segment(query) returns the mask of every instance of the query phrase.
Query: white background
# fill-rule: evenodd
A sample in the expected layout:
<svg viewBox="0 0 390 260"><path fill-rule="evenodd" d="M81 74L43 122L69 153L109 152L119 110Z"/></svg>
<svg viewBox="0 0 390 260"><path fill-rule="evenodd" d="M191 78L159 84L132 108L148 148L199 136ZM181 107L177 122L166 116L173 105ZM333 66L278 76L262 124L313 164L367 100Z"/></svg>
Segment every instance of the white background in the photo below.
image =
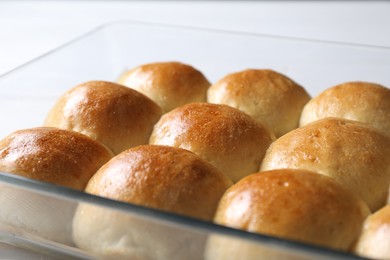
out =
<svg viewBox="0 0 390 260"><path fill-rule="evenodd" d="M232 1L4 1L0 1L0 75L9 70L20 65L93 28L109 21L126 20L132 20L174 24L267 34L289 36L303 38L390 47L390 2L382 1Z"/></svg>
<svg viewBox="0 0 390 260"><path fill-rule="evenodd" d="M0 75L66 42L100 25L110 21L131 20L183 25L199 27L266 34L330 41L379 46L390 47L390 2L380 1L313 1L178 1L0 1ZM43 259L38 256L28 256L24 253L0 245L0 258L35 259Z"/></svg>

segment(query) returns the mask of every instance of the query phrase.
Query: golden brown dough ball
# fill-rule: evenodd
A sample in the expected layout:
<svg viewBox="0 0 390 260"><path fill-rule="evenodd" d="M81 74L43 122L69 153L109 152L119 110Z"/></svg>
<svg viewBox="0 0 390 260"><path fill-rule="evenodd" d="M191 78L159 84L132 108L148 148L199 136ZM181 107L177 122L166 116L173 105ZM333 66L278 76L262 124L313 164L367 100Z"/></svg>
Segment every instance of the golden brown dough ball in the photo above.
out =
<svg viewBox="0 0 390 260"><path fill-rule="evenodd" d="M48 113L44 125L49 126L76 131L84 134L104 144L116 154L126 149L139 145L147 143L154 124L158 121L162 113L160 107L151 100L142 94L134 90L115 83L103 81L90 81L79 85L69 90L63 95L59 99Z"/></svg>
<svg viewBox="0 0 390 260"><path fill-rule="evenodd" d="M281 168L289 168L310 170L333 178L346 187L352 190L366 202L372 211L380 208L385 204L390 183L390 139L366 124L354 121L338 118L326 118L311 123L303 127L296 129L281 137L273 143L267 151L260 169L262 171Z"/></svg>
<svg viewBox="0 0 390 260"><path fill-rule="evenodd" d="M92 176L100 167L113 157L112 152L106 147L100 143L82 134L76 132L48 127L38 127L35 128L19 130L12 133L0 141L0 171L6 172L37 180L67 187L79 190L83 190Z"/></svg>
<svg viewBox="0 0 390 260"><path fill-rule="evenodd" d="M115 157L101 168L93 177L88 184L86 192L99 196L174 213L208 221L212 221L219 201L223 194L232 184L231 180L216 168L189 151L174 147L151 145L143 145L125 151ZM81 204L78 209L73 224L74 240L79 247L103 256L128 257L140 257L144 259L183 259L180 254L188 255L188 251L192 252L194 259L198 259L205 239L203 234L194 233L188 233L177 227L166 226L162 223L151 220L142 220L139 216L127 215L86 204ZM187 244L195 245L193 248Z"/></svg>
<svg viewBox="0 0 390 260"><path fill-rule="evenodd" d="M202 103L191 103L178 108L162 116L160 120L155 126L152 134L150 138L150 144L166 145L183 148L191 151L212 164L221 170L235 182L245 176L258 170L266 150L274 139L274 135L265 127L246 114L234 108L225 105Z"/></svg>
<svg viewBox="0 0 390 260"><path fill-rule="evenodd" d="M366 219L363 226L362 233L355 247L354 252L361 256L370 258L379 259L390 259L390 205L387 205L374 213Z"/></svg>
<svg viewBox="0 0 390 260"><path fill-rule="evenodd" d="M359 235L364 219L369 215L369 210L366 204L353 193L329 177L305 170L281 169L256 173L245 177L226 191L219 204L215 218L216 223L222 225L255 233L259 233L344 251L348 251ZM260 259L287 259L292 256L292 252L288 255L284 255L283 251L274 250L270 248L252 245L237 240L231 240L217 236L210 239L207 244L206 259L250 259L255 256ZM245 248L249 251L238 250L234 252L229 248ZM217 244L222 242L222 246Z"/></svg>
<svg viewBox="0 0 390 260"><path fill-rule="evenodd" d="M263 69L249 69L242 71L229 74L224 77L211 86L208 91L208 102L212 103L225 104L236 108L248 114L260 122L268 125L275 134L278 137L298 127L300 117L303 106L310 100L310 96L305 89L286 76L273 70Z"/></svg>
<svg viewBox="0 0 390 260"><path fill-rule="evenodd" d="M114 156L112 152L102 144L90 138L79 133L61 129L38 127L40 128L25 129L14 132L0 141L0 171L79 190L83 190L91 176L105 163ZM70 222L74 214L75 202L46 195L20 188L21 187L7 185L3 183L0 188L0 222L16 229L16 233L20 232L29 233L54 241L72 245L71 227Z"/></svg>
<svg viewBox="0 0 390 260"><path fill-rule="evenodd" d="M210 83L200 71L189 65L177 62L156 62L142 65L125 72L121 76L118 81L118 83L125 85L142 93L153 100L162 108L164 112L168 112L175 108L188 103L195 102L206 102L206 93Z"/></svg>
<svg viewBox="0 0 390 260"><path fill-rule="evenodd" d="M302 126L319 119L327 117L336 117L363 122L368 124L374 127L390 138L390 89L378 84L366 82L347 82L327 89L307 103L302 112L300 120L300 125Z"/></svg>
<svg viewBox="0 0 390 260"><path fill-rule="evenodd" d="M99 196L154 208L207 220L212 219L220 197L225 190L232 184L229 178L216 168L191 152L183 149L168 146L148 145L142 145L125 151L116 156L102 167L89 181L86 192Z"/></svg>

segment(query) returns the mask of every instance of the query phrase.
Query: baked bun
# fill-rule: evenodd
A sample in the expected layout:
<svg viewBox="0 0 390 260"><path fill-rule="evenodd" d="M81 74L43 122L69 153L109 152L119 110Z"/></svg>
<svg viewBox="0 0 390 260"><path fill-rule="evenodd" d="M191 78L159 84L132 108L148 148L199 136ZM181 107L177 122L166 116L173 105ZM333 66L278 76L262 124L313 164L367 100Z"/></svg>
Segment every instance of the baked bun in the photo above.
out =
<svg viewBox="0 0 390 260"><path fill-rule="evenodd" d="M302 126L319 119L327 117L336 117L359 121L369 124L377 129L390 138L390 89L387 88L381 85L367 82L347 82L327 89L307 103L302 112L300 120L300 125Z"/></svg>
<svg viewBox="0 0 390 260"><path fill-rule="evenodd" d="M374 129L365 124L355 121L338 118L326 118L311 123L303 127L294 130L276 140L268 149L261 166L260 170L264 171L273 169L284 168L304 169L312 171L332 177L337 181L353 191L365 201L373 212L385 204L390 183L390 139Z"/></svg>
<svg viewBox="0 0 390 260"><path fill-rule="evenodd" d="M139 92L118 84L104 81L89 81L72 88L63 95L59 99L47 115L44 125L80 132L104 144L116 154L128 148L147 143L154 124L158 121L162 113L160 107L151 100Z"/></svg>
<svg viewBox="0 0 390 260"><path fill-rule="evenodd" d="M208 102L212 103L225 104L236 108L248 114L260 122L268 125L275 134L278 137L298 127L300 115L303 107L311 98L304 88L293 81L284 75L272 70L264 69L249 69L244 71L228 74L210 87L207 94Z"/></svg>
<svg viewBox="0 0 390 260"><path fill-rule="evenodd" d="M390 259L390 205L387 205L374 213L368 217L365 221L363 226L362 233L355 247L354 252L361 256L370 258L379 259Z"/></svg>
<svg viewBox="0 0 390 260"><path fill-rule="evenodd" d="M103 145L92 139L79 133L60 129L41 127L16 131L0 141L0 171L71 188L79 190L83 190L91 176L105 163L113 156L112 152ZM2 184L0 190L0 204L2 209L0 213L0 222L15 228L54 241L67 244L72 244L71 227L69 221L73 216L75 206L73 202L47 196L16 187Z"/></svg>
<svg viewBox="0 0 390 260"><path fill-rule="evenodd" d="M219 200L225 190L232 184L229 178L216 168L189 151L175 147L152 145L142 145L125 151L115 157L107 163L91 178L85 191L99 196L176 213L206 220L212 220Z"/></svg>
<svg viewBox="0 0 390 260"><path fill-rule="evenodd" d="M226 189L232 185L230 179L213 166L187 150L165 146L142 145L125 151L115 157L101 168L91 179L86 188L86 192L99 196L169 212L192 217L208 221L212 221L219 201ZM194 259L199 259L200 247L204 242L203 234L200 238L190 232L184 232L178 227L167 226L152 219L143 220L141 217L112 211L87 204L80 204L73 222L73 232L75 242L79 247L106 257L125 257L134 259L183 259L180 254L193 250ZM197 245L192 249L188 244Z"/></svg>
<svg viewBox="0 0 390 260"><path fill-rule="evenodd" d="M288 169L280 169L253 174L244 178L227 190L221 200L215 216L215 223L226 226L251 232L269 235L282 238L345 251L349 250L358 237L364 220L369 214L369 209L363 201L350 191L329 177L320 175L311 171ZM206 252L206 259L254 259L249 256L261 259L270 259L272 255L277 259L284 255L280 251L279 255L275 250L258 247L256 251L245 251L239 250L235 252L230 251L229 248L238 248L239 240L233 241L227 239L223 240L225 246L213 247L213 243L218 243L218 236L209 241Z"/></svg>
<svg viewBox="0 0 390 260"><path fill-rule="evenodd" d="M164 112L168 112L175 108L188 103L195 102L206 102L206 93L208 88L211 84L200 71L189 65L177 62L160 62L156 63L151 63L142 65L125 72L119 78L118 83L119 83L134 89L142 93L150 98L154 101L162 108Z"/></svg>
<svg viewBox="0 0 390 260"><path fill-rule="evenodd" d="M9 135L0 141L0 171L6 172L33 179L79 190L83 190L92 176L100 167L113 157L112 152L106 147L100 143L82 134L76 132L48 127L39 127L35 128L19 130Z"/></svg>
<svg viewBox="0 0 390 260"><path fill-rule="evenodd" d="M245 176L258 170L266 150L274 139L274 135L265 127L246 114L234 108L225 105L202 103L191 103L178 108L162 116L160 120L155 126L149 142L151 144L166 145L183 148L191 151L212 164L221 170L235 182Z"/></svg>

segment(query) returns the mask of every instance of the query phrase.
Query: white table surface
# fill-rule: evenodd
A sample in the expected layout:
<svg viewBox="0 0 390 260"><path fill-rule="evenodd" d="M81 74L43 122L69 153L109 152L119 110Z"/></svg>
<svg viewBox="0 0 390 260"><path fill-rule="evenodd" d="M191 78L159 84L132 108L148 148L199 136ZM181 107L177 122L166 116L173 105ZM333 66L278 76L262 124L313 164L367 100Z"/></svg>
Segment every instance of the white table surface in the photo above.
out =
<svg viewBox="0 0 390 260"><path fill-rule="evenodd" d="M131 20L183 25L206 28L210 28L312 39L369 45L390 47L390 2L382 1L313 1L163 1L0 1L0 75L100 25L110 21ZM0 245L0 259L50 259L36 255L29 255L27 252Z"/></svg>

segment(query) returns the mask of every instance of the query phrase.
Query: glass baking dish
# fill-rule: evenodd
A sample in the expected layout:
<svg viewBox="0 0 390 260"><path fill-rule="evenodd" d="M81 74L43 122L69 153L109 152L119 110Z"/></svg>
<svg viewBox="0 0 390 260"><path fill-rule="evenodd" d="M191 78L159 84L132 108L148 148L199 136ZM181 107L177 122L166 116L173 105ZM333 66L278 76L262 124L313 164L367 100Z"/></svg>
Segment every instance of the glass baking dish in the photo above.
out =
<svg viewBox="0 0 390 260"><path fill-rule="evenodd" d="M250 68L269 68L285 74L303 86L313 96L328 87L347 81L369 81L390 86L390 49L384 48L253 34L144 23L131 21L124 21L106 24L0 77L0 111L3 124L0 128L0 139L16 130L41 126L44 118L59 96L74 85L91 80L102 80L115 81L124 70L146 63L160 61L179 61L189 64L202 71L210 81L214 82L226 74ZM147 229L128 229L136 236L148 236L150 241L145 245L140 243L136 249L141 259L202 259L209 249L211 240L223 240L232 248L238 247L242 250L260 250L266 253L268 259L361 259L351 254L269 236L232 229L190 218L98 197L62 187L0 173L0 200L2 204L0 215L0 242L37 252L51 259L93 259L102 257L76 248L72 243L65 243L59 238L71 231L73 211L79 204L86 204L96 208L102 214L109 214L130 220L128 225L147 226ZM55 220L56 226L48 233L38 229L24 226L24 218L35 218L44 223ZM9 213L5 205L18 205L20 209ZM12 216L19 221L8 221Z"/></svg>

